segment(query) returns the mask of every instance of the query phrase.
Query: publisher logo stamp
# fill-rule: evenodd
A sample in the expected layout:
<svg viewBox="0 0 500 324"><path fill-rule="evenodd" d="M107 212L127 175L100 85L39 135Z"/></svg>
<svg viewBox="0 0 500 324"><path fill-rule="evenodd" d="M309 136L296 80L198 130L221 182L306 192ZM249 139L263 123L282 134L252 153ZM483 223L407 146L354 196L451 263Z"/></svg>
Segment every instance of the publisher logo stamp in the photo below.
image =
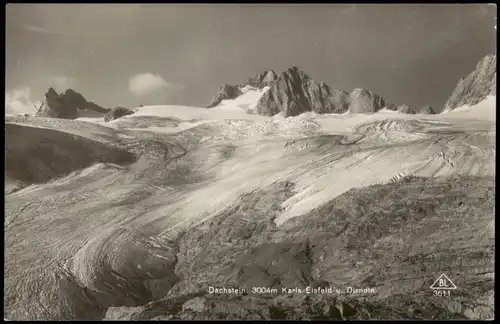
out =
<svg viewBox="0 0 500 324"><path fill-rule="evenodd" d="M438 278L430 287L430 289L434 291L433 292L434 296L439 297L451 297L451 291L456 290L457 288L455 284L453 282L447 275L443 273Z"/></svg>
<svg viewBox="0 0 500 324"><path fill-rule="evenodd" d="M446 274L442 274L430 287L430 289L437 290L454 290L458 288L456 286Z"/></svg>

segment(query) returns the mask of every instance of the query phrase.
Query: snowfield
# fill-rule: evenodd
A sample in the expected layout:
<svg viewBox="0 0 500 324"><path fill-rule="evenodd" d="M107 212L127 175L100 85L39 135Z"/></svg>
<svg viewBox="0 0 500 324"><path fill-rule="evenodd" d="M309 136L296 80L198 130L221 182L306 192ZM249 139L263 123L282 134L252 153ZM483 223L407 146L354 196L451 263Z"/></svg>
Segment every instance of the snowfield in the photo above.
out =
<svg viewBox="0 0 500 324"><path fill-rule="evenodd" d="M239 90L244 93L235 99L231 100L223 100L218 106L214 107L217 110L223 110L221 111L230 110L236 110L242 111L248 113L253 113L255 109L257 103L261 96L265 94L270 88L267 86L261 89L255 88L248 85Z"/></svg>
<svg viewBox="0 0 500 324"><path fill-rule="evenodd" d="M256 102L265 91L247 87L243 95L234 100L224 100L219 106L209 109L180 106L151 106L136 108L134 114L106 123L101 118L87 117L71 120L18 116L6 116L6 190L5 217L6 251L4 283L6 318L20 320L42 320L103 319L108 308L143 305L155 299L163 298L177 281L176 264L181 263L179 240L192 230L210 228L212 220L232 208L238 208L241 199L264 188L270 188L280 183L293 184L280 199L271 198L262 206L273 206L273 218L268 223L280 230L345 194L372 185L390 184L397 180L415 177L443 179L447 177L495 177L495 97L491 96L474 107L464 107L437 115L406 115L389 111L360 115L326 115L306 114L289 118L275 116L271 118L252 114ZM470 227L484 228L483 238L469 238L480 245L493 237L491 210ZM412 240L416 245L406 246L409 255L435 230L425 227L419 233L409 232L402 240ZM377 266L374 261L354 274L335 275L341 280L364 276ZM381 287L379 298L391 296L390 289ZM256 212L247 217L268 217ZM443 271L437 268L429 277ZM398 240L393 235L383 240Z"/></svg>
<svg viewBox="0 0 500 324"><path fill-rule="evenodd" d="M468 106L468 105L457 108L451 111L446 111L441 114L445 118L456 118L487 120L495 123L496 117L496 96L490 95L486 99L479 103L473 106Z"/></svg>

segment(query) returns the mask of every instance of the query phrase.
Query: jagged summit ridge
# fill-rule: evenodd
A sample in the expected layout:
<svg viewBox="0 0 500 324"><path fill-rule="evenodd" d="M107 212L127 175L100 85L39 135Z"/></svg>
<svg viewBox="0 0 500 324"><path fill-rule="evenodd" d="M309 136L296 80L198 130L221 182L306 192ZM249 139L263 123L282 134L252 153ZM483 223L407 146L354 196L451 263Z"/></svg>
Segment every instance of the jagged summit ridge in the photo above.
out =
<svg viewBox="0 0 500 324"><path fill-rule="evenodd" d="M446 103L445 108L447 110L452 110L465 105L474 105L482 101L489 95L496 95L496 67L497 59L496 54L489 54L481 59L476 66L475 70L470 73L467 77L460 79L452 94Z"/></svg>
<svg viewBox="0 0 500 324"><path fill-rule="evenodd" d="M385 100L367 89L354 89L350 94L342 90L333 89L323 82L315 80L309 76L297 66L293 66L282 73L271 87L260 99L257 105L257 111L261 114L271 116L278 113L282 113L286 117L293 116L310 111L320 114L353 112L354 113L372 113L383 109L386 105Z"/></svg>
<svg viewBox="0 0 500 324"><path fill-rule="evenodd" d="M262 89L266 87L271 85L277 78L276 73L272 70L266 70L248 79L244 84L240 85L234 85L226 84L222 86L212 99L210 103L206 108L211 108L215 107L220 104L224 100L231 100L236 98L243 94L243 88L249 86L253 88Z"/></svg>
<svg viewBox="0 0 500 324"><path fill-rule="evenodd" d="M276 73L272 70L266 70L258 74L253 77L248 79L245 84L245 85L249 85L257 88L262 89L267 86L270 86L277 78L277 77Z"/></svg>
<svg viewBox="0 0 500 324"><path fill-rule="evenodd" d="M281 114L285 117L296 116L306 112L314 112L320 114L353 112L354 113L374 113L384 108L387 104L383 98L369 90L360 88L349 93L345 91L332 88L322 81L318 81L312 78L296 65L284 70L278 77L273 70L267 70L247 80L245 85L241 86L233 85L224 85L215 96L208 108L216 107L223 100L234 99L243 94L242 88L249 86L260 89L268 88L258 100L255 106L255 112L261 115L270 116Z"/></svg>
<svg viewBox="0 0 500 324"><path fill-rule="evenodd" d="M436 114L436 113L435 109L431 106L430 105L427 105L423 106L420 110L420 114Z"/></svg>
<svg viewBox="0 0 500 324"><path fill-rule="evenodd" d="M428 105L415 109L403 104L398 106L388 103L384 98L368 89L364 88L356 88L349 93L345 91L331 88L322 81L318 81L312 78L297 66L292 66L278 75L272 70L266 70L248 79L244 85L224 85L214 97L209 108L219 105L222 101L235 99L244 94L249 89L265 90L254 105L254 113L266 116L272 116L279 114L285 117L296 116L306 112L312 112L320 114L338 113L375 113L384 109L406 114L438 114L441 110ZM481 59L474 70L465 78L460 79L451 96L446 103L445 107L447 111L466 105L474 105L480 102L490 95L496 95L496 54L490 54Z"/></svg>
<svg viewBox="0 0 500 324"><path fill-rule="evenodd" d="M282 72L266 93L259 99L255 110L262 115L272 116L281 113L285 116L295 116L308 111L312 111L318 113L342 113L348 110L348 94L342 91L332 89L323 82L319 82L313 79L297 66L294 66Z"/></svg>
<svg viewBox="0 0 500 324"><path fill-rule="evenodd" d="M212 108L220 104L223 100L234 99L237 97L242 94L242 93L239 87L234 85L224 84L226 85L222 86L215 96L213 98L211 102L207 107L208 108Z"/></svg>
<svg viewBox="0 0 500 324"><path fill-rule="evenodd" d="M351 99L349 110L352 113L374 113L382 109L386 106L385 100L378 95L367 89L363 88L355 88L350 94L350 101Z"/></svg>
<svg viewBox="0 0 500 324"><path fill-rule="evenodd" d="M110 110L100 106L92 102L86 100L83 95L72 89L67 89L64 93L58 94L51 86L45 94L45 99L36 114L37 116L54 118L73 119L78 118L78 110L87 110L102 113L106 113Z"/></svg>

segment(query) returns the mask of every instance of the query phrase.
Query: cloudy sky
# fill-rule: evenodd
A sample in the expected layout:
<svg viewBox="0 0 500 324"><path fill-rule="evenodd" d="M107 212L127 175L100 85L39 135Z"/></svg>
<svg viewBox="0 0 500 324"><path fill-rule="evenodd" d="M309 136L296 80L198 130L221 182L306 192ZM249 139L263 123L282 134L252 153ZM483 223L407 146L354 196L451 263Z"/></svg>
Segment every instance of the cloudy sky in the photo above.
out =
<svg viewBox="0 0 500 324"><path fill-rule="evenodd" d="M496 7L492 5L280 5L200 5L160 4L156 5L112 4L8 4L6 17L6 97L17 110L42 98L50 85L61 91L71 87L80 92L88 99L106 107L121 105L130 107L142 104L172 104L206 106L219 87L226 83L237 84L266 69L273 69L278 73L296 64L312 77L335 88L349 91L358 87L367 88L385 97L388 102L420 107L426 104L441 108L460 78L470 73L483 55L496 52Z"/></svg>

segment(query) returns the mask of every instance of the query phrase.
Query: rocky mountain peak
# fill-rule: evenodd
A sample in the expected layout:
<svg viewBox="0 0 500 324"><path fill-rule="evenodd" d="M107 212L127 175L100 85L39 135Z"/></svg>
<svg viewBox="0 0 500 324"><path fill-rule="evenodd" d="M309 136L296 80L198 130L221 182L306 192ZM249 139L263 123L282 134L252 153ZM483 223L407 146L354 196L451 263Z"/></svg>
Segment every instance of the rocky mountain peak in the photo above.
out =
<svg viewBox="0 0 500 324"><path fill-rule="evenodd" d="M50 87L45 95L44 105L37 111L36 115L42 117L55 118L74 119L78 117L77 109L72 107L67 107L61 99L59 95L54 88Z"/></svg>
<svg viewBox="0 0 500 324"><path fill-rule="evenodd" d="M37 113L37 116L54 118L73 119L78 118L78 110L89 110L102 113L107 113L109 109L104 108L92 102L87 101L84 96L72 89L68 89L59 95L54 88L50 87L45 95L45 99L44 104Z"/></svg>
<svg viewBox="0 0 500 324"><path fill-rule="evenodd" d="M305 81L312 79L302 70L297 66L292 66L284 71L281 75L280 77L287 78L303 79Z"/></svg>
<svg viewBox="0 0 500 324"><path fill-rule="evenodd" d="M489 95L496 95L496 63L497 59L496 55L490 54L484 57L479 61L474 70L466 78L461 78L445 105L445 109L452 110L465 105L474 105L482 101Z"/></svg>
<svg viewBox="0 0 500 324"><path fill-rule="evenodd" d="M57 92L56 92L54 88L50 87L46 93L45 94L45 105L46 109L51 103L54 107L58 108L59 103L60 104L59 100L59 96Z"/></svg>
<svg viewBox="0 0 500 324"><path fill-rule="evenodd" d="M371 95L371 93L368 89L364 88L356 88L352 90L351 93L354 96L358 96Z"/></svg>
<svg viewBox="0 0 500 324"><path fill-rule="evenodd" d="M277 74L272 70L268 70L261 82L261 88L265 87L266 86L270 86L277 78Z"/></svg>
<svg viewBox="0 0 500 324"><path fill-rule="evenodd" d="M270 86L277 78L277 77L276 73L272 70L266 70L261 73L260 73L249 79L245 82L245 85L248 85L261 89L267 86Z"/></svg>
<svg viewBox="0 0 500 324"><path fill-rule="evenodd" d="M57 97L59 96L57 92L56 92L54 88L50 87L47 92L46 91L45 97L50 97L52 98Z"/></svg>
<svg viewBox="0 0 500 324"><path fill-rule="evenodd" d="M248 79L244 84L240 85L233 85L227 84L223 85L212 99L210 103L206 108L212 108L220 104L224 100L229 100L234 99L243 94L241 88L248 85L255 88L261 89L274 83L277 78L276 73L272 70L266 70Z"/></svg>
<svg viewBox="0 0 500 324"><path fill-rule="evenodd" d="M87 100L79 93L71 89L67 89L64 93L60 94L59 97L63 102L64 104L76 106L77 108L81 110L85 109L87 104Z"/></svg>
<svg viewBox="0 0 500 324"><path fill-rule="evenodd" d="M297 66L292 66L283 71L278 77L273 70L266 70L247 80L246 85L261 89L265 87L270 87L260 98L255 107L255 111L260 115L271 116L281 113L286 117L293 116L310 111L320 114L331 113L344 113L348 111L355 113L373 113L385 107L386 103L384 99L367 89L359 88L353 90L350 94L344 91L330 88L325 82L313 79ZM242 94L240 86L225 84L213 98L208 108L215 107L223 100L234 99Z"/></svg>
<svg viewBox="0 0 500 324"><path fill-rule="evenodd" d="M378 111L382 109L387 105L384 99L378 95L367 89L363 88L357 88L352 90L350 94L350 101L351 99L349 110L352 113L373 113Z"/></svg>
<svg viewBox="0 0 500 324"><path fill-rule="evenodd" d="M422 107L419 112L422 114L436 114L436 113L435 109L431 106L430 105L426 105Z"/></svg>
<svg viewBox="0 0 500 324"><path fill-rule="evenodd" d="M410 114L415 114L415 113L408 105L404 104L397 106L397 110L399 113Z"/></svg>
<svg viewBox="0 0 500 324"><path fill-rule="evenodd" d="M349 103L348 94L342 91L332 89L323 82L314 80L297 66L292 66L281 73L277 79L273 82L267 92L262 95L256 106L256 110L260 115L272 116L281 112L285 116L295 116L308 111L312 111L318 113L341 113L347 111Z"/></svg>
<svg viewBox="0 0 500 324"><path fill-rule="evenodd" d="M216 106L222 102L224 100L229 100L234 99L242 94L242 93L238 86L226 84L225 85L221 87L217 93L213 98L211 102L207 107L207 108L211 108Z"/></svg>
<svg viewBox="0 0 500 324"><path fill-rule="evenodd" d="M482 70L486 70L489 69L492 64L496 64L496 58L497 60L496 54L486 54L478 63L476 69Z"/></svg>

